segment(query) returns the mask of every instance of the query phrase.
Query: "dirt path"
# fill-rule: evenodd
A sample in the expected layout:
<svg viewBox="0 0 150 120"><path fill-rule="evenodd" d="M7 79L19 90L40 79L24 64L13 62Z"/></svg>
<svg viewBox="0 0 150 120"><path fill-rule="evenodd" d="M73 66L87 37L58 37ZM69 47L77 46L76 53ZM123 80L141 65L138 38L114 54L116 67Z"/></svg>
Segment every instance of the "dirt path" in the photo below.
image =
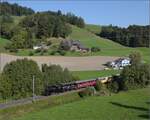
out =
<svg viewBox="0 0 150 120"><path fill-rule="evenodd" d="M94 70L100 70L104 69L104 65L102 65L109 61L112 61L118 58L118 57L101 56L94 56L78 57L72 57L56 56L40 56L26 57L16 56L5 54L1 54L0 57L0 63L1 71L5 65L10 62L17 59L21 59L26 58L31 59L37 62L40 67L41 67L41 64L58 64L62 66L63 68L67 67L69 70L73 71L77 71Z"/></svg>

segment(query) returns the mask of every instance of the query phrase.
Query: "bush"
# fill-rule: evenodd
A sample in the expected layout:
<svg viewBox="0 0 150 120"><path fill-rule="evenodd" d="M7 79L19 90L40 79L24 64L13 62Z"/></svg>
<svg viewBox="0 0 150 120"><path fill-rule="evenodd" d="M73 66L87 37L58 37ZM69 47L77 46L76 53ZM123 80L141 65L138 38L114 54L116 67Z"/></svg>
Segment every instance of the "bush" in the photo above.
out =
<svg viewBox="0 0 150 120"><path fill-rule="evenodd" d="M94 95L95 93L95 88L93 87L90 87L86 88L83 90L79 92L78 93L81 98Z"/></svg>
<svg viewBox="0 0 150 120"><path fill-rule="evenodd" d="M50 55L54 55L58 52L55 51L52 51L51 50Z"/></svg>
<svg viewBox="0 0 150 120"><path fill-rule="evenodd" d="M46 45L48 46L52 45L52 42L51 41L47 41Z"/></svg>
<svg viewBox="0 0 150 120"><path fill-rule="evenodd" d="M10 48L9 51L12 52L13 52L17 53L18 51L18 49L14 48Z"/></svg>
<svg viewBox="0 0 150 120"><path fill-rule="evenodd" d="M145 87L150 84L150 64L146 64L141 62L142 60L140 53L135 53L137 52L133 53L130 56L131 61L131 65L129 66L124 67L124 68L121 73L121 75L120 75L122 79L124 82L126 88L128 89L132 89L141 88Z"/></svg>
<svg viewBox="0 0 150 120"><path fill-rule="evenodd" d="M32 85L33 75L35 78L35 93L36 95L40 95L42 93L43 87L43 82L41 78L41 71L40 71L38 66L37 63L31 60L25 59L21 59L19 60L13 61L6 65L3 70L0 81L0 92L3 98L5 99L10 97L16 99L27 97L31 96L32 94Z"/></svg>
<svg viewBox="0 0 150 120"><path fill-rule="evenodd" d="M97 52L101 51L99 47L92 47L91 50L91 52Z"/></svg>
<svg viewBox="0 0 150 120"><path fill-rule="evenodd" d="M73 81L75 79L67 68L63 69L61 66L57 65L53 65L47 66L49 65L44 64L42 67L43 80L45 84L45 86L49 85L53 85L63 83L67 83Z"/></svg>
<svg viewBox="0 0 150 120"><path fill-rule="evenodd" d="M35 53L40 53L41 51L41 49L37 49L36 48Z"/></svg>
<svg viewBox="0 0 150 120"><path fill-rule="evenodd" d="M110 81L112 82L108 83L108 88L110 92L117 93L119 92L119 85L117 81Z"/></svg>
<svg viewBox="0 0 150 120"><path fill-rule="evenodd" d="M61 55L63 56L67 53L66 52L62 50L58 50L60 51L56 51Z"/></svg>
<svg viewBox="0 0 150 120"><path fill-rule="evenodd" d="M31 50L29 53L29 56L33 56L34 54L33 50L32 52Z"/></svg>

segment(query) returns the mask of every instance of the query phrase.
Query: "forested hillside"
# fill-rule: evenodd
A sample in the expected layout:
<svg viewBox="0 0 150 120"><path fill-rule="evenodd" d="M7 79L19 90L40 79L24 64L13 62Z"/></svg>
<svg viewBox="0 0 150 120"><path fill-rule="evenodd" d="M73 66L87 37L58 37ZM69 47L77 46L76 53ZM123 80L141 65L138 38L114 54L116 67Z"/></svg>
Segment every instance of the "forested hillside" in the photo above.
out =
<svg viewBox="0 0 150 120"><path fill-rule="evenodd" d="M10 4L6 2L4 2L0 4L1 11L0 22L1 25L0 34L2 38L8 39L12 41L11 44L7 45L6 49L11 49L11 51L16 51L16 49L22 49L33 48L33 45L37 44L44 41L46 39L52 37L56 37L56 38L60 37L65 38L70 34L72 30L71 29L70 24L75 25L82 28L85 26L84 20L80 17L73 15L75 14L70 13L64 14L59 10L56 12L49 11L41 12L34 13L34 11L28 8L19 6L20 5L14 4ZM15 17L11 15L19 16L24 15L24 17L22 17L16 21L16 17ZM19 12L20 10L20 14Z"/></svg>
<svg viewBox="0 0 150 120"><path fill-rule="evenodd" d="M150 25L144 26L135 25L131 25L127 28L123 28L115 26L109 25L111 26L104 26L99 34L100 36L114 41L126 46L133 47L149 47L150 45Z"/></svg>
<svg viewBox="0 0 150 120"><path fill-rule="evenodd" d="M34 14L34 11L30 8L20 6L17 4L10 4L7 2L0 2L0 15L7 15L5 14L10 15L17 15L15 16L29 15Z"/></svg>

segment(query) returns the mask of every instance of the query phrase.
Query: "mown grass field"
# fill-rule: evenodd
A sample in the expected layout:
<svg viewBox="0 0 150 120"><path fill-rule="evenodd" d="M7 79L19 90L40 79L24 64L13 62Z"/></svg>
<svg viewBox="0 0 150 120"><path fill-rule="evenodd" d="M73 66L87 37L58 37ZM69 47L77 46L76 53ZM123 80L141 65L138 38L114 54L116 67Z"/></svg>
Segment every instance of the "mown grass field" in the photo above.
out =
<svg viewBox="0 0 150 120"><path fill-rule="evenodd" d="M75 76L78 76L81 80L85 80L99 77L103 77L108 76L115 75L121 72L118 70L104 70L100 71L75 71L71 73Z"/></svg>
<svg viewBox="0 0 150 120"><path fill-rule="evenodd" d="M14 120L145 120L149 118L149 114L150 98L149 88L145 88L145 89L132 90L127 92L120 92L119 94L115 94L110 96L101 96L90 97L79 101L58 106L51 108L46 108L37 112L33 112L25 115L21 117L13 119Z"/></svg>
<svg viewBox="0 0 150 120"><path fill-rule="evenodd" d="M85 25L85 29L93 33L98 34L101 32L101 26L99 25L87 24Z"/></svg>

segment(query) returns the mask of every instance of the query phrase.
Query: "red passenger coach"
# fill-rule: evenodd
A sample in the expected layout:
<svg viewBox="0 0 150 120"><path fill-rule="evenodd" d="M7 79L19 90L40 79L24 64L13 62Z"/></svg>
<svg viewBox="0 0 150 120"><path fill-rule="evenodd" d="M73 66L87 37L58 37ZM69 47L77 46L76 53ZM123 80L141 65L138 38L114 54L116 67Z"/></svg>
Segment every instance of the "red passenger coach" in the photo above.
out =
<svg viewBox="0 0 150 120"><path fill-rule="evenodd" d="M91 86L95 86L96 84L96 80L89 80L87 81L82 82L84 81L81 82L79 81L80 82L76 82L77 86L77 89L83 88Z"/></svg>

